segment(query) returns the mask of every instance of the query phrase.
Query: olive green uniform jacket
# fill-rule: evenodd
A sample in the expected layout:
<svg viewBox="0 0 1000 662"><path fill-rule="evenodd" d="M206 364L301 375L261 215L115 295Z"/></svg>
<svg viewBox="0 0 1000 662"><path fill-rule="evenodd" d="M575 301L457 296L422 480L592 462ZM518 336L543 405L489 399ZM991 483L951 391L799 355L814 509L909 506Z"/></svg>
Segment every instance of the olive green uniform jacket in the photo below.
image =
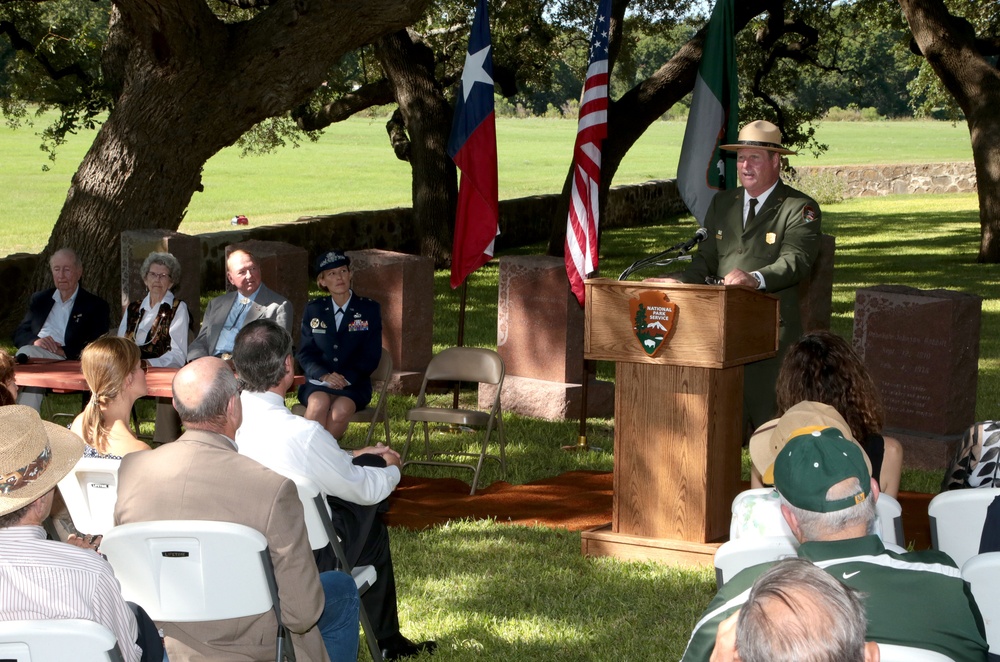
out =
<svg viewBox="0 0 1000 662"><path fill-rule="evenodd" d="M720 192L713 198L706 216L705 227L709 235L700 245L689 268L673 276L685 283L704 283L708 276L721 278L737 268L747 272L759 271L764 279L767 293L778 295L781 321L779 336L779 353L777 357L747 365L744 384L744 418L748 417L754 428L774 417L775 399L775 383L780 362L785 349L802 335L798 290L799 282L810 274L819 249L821 226L821 215L818 204L811 198L779 181L747 227L743 228L743 188Z"/></svg>

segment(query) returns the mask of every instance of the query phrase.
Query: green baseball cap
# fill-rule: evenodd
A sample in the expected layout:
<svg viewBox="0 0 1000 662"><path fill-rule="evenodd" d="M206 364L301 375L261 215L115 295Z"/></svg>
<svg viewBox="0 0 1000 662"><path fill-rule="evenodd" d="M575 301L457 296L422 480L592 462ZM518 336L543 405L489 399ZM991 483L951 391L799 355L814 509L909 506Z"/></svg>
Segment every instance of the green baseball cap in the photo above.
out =
<svg viewBox="0 0 1000 662"><path fill-rule="evenodd" d="M774 463L774 487L792 505L807 511L824 513L840 511L863 502L871 495L871 475L859 445L846 439L841 430L831 427L792 437L780 451ZM857 478L861 487L858 493L836 500L828 501L826 497L828 490L835 485L851 477Z"/></svg>

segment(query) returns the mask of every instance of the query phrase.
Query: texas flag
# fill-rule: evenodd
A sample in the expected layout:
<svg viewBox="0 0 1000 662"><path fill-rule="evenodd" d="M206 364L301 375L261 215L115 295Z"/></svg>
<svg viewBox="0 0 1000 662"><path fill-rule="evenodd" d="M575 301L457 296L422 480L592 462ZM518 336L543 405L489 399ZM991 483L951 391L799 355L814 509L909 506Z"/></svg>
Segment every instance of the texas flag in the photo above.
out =
<svg viewBox="0 0 1000 662"><path fill-rule="evenodd" d="M498 175L494 104L494 87L491 45L486 0L479 0L471 32L448 150L449 154L461 172L452 257L451 286L456 289L467 276L493 257L495 237L499 234L498 217Z"/></svg>

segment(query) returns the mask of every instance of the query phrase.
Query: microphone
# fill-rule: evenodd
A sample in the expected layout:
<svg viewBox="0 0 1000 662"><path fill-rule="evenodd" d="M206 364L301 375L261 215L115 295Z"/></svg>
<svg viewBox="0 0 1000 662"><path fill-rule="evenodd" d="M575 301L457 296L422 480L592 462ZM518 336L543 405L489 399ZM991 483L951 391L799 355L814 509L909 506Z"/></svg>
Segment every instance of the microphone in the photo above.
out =
<svg viewBox="0 0 1000 662"><path fill-rule="evenodd" d="M16 363L21 364L27 364L29 360L28 354L22 353L17 353L15 357Z"/></svg>
<svg viewBox="0 0 1000 662"><path fill-rule="evenodd" d="M708 238L708 232L703 226L696 231L694 237L679 246L679 252L682 254L686 253L699 243Z"/></svg>

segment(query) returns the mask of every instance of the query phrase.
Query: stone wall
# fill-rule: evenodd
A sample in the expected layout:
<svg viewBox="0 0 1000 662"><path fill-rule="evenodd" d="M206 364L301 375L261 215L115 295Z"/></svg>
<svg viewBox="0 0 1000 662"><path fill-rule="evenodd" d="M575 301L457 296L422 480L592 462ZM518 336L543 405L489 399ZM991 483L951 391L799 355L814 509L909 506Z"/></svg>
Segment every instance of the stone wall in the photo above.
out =
<svg viewBox="0 0 1000 662"><path fill-rule="evenodd" d="M843 198L849 198L897 194L975 192L978 188L974 164L970 162L953 162L955 163L845 166L799 167L795 168L798 180L834 177L844 185Z"/></svg>

